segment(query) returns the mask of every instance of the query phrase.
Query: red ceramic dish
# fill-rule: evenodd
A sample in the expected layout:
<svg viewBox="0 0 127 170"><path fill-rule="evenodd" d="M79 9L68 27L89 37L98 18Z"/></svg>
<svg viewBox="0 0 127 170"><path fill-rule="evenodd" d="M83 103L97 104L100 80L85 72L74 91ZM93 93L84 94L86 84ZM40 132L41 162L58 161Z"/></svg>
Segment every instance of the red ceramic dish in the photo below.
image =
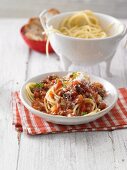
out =
<svg viewBox="0 0 127 170"><path fill-rule="evenodd" d="M26 43L30 48L34 50L42 53L46 53L46 40L38 41L29 39L26 35L25 37L24 30L24 26L23 26L20 31L20 33L22 37ZM53 53L54 51L49 42L49 48L48 46L49 53Z"/></svg>

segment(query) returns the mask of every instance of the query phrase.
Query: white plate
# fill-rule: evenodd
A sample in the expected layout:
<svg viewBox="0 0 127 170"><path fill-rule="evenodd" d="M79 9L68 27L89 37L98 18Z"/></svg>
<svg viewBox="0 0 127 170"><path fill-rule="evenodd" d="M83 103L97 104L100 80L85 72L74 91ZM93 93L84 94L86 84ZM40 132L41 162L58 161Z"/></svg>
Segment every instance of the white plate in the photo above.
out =
<svg viewBox="0 0 127 170"><path fill-rule="evenodd" d="M34 114L41 117L47 121L58 124L69 125L75 125L87 123L95 120L101 117L110 111L114 106L118 98L118 94L116 89L112 84L105 80L99 77L98 77L91 75L90 74L90 78L92 81L96 81L99 82L104 85L104 86L106 90L109 94L105 99L106 102L108 106L107 108L101 111L94 114L89 114L84 116L68 117L60 116L56 115L51 115L44 112L39 111L32 108L30 103L25 93L25 87L28 82L38 82L41 80L45 79L48 75L55 74L59 76L63 76L67 74L69 72L52 72L50 73L42 74L34 77L25 82L22 87L20 91L20 96L21 100L27 109L33 113Z"/></svg>

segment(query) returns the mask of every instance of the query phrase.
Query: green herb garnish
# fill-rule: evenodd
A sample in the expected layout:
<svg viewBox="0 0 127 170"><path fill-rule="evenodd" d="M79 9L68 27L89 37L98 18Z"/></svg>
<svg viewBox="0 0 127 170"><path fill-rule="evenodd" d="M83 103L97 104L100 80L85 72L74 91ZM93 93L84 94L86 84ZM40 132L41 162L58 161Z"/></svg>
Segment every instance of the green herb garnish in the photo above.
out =
<svg viewBox="0 0 127 170"><path fill-rule="evenodd" d="M93 96L89 96L90 99L93 99Z"/></svg>
<svg viewBox="0 0 127 170"><path fill-rule="evenodd" d="M70 78L74 79L78 76L79 76L80 73L78 72L72 72L72 75L71 73Z"/></svg>
<svg viewBox="0 0 127 170"><path fill-rule="evenodd" d="M44 87L44 83L36 83L36 87L39 88L43 88Z"/></svg>
<svg viewBox="0 0 127 170"><path fill-rule="evenodd" d="M77 72L73 72L72 74L73 78L76 78L77 76Z"/></svg>
<svg viewBox="0 0 127 170"><path fill-rule="evenodd" d="M87 112L82 112L81 114L82 116L88 114Z"/></svg>
<svg viewBox="0 0 127 170"><path fill-rule="evenodd" d="M67 81L65 79L62 83L63 87L66 88L67 87L67 83L66 85Z"/></svg>
<svg viewBox="0 0 127 170"><path fill-rule="evenodd" d="M66 88L67 87L66 84L63 84L63 87Z"/></svg>

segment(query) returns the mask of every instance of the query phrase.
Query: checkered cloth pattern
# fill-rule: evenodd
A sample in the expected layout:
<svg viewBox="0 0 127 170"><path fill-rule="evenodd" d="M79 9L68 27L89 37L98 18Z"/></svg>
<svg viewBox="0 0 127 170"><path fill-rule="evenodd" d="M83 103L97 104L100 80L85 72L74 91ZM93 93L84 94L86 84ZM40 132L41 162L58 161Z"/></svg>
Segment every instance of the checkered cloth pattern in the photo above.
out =
<svg viewBox="0 0 127 170"><path fill-rule="evenodd" d="M60 125L52 123L47 122L41 118L31 113L22 103L19 97L19 92L15 91L17 92L12 93L12 99L13 119L13 124L18 132L25 132L30 135L44 134L55 133L74 132L81 131L79 132L86 131L103 131L119 129L126 128L127 126L127 89L125 88L120 88L119 90L118 88L119 97L117 102L115 106L110 112L106 114L102 117L92 122L86 124L78 125Z"/></svg>

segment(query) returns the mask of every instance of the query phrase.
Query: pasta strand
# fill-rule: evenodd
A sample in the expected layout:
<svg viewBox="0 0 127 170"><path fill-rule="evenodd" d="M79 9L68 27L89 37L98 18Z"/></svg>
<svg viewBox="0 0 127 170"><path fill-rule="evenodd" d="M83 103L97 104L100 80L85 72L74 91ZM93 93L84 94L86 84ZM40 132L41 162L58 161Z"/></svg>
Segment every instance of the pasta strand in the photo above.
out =
<svg viewBox="0 0 127 170"><path fill-rule="evenodd" d="M68 36L82 38L103 38L108 36L104 30L102 28L97 17L96 17L92 11L87 10L85 11L77 12L77 13L71 16L67 17L61 22L59 27L58 30L61 33Z"/></svg>

